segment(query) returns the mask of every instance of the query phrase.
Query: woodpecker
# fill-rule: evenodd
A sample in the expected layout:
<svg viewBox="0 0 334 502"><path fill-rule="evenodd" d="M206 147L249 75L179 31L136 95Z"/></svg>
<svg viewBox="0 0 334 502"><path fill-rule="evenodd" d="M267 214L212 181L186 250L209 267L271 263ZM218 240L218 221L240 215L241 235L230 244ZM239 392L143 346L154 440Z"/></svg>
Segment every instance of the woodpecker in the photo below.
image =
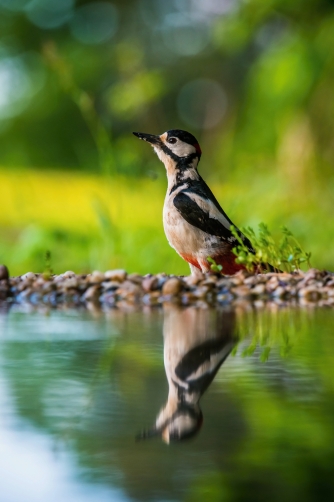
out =
<svg viewBox="0 0 334 502"><path fill-rule="evenodd" d="M222 266L222 274L231 275L246 267L235 262L236 257L232 251L237 242L230 229L233 224L220 205L210 189L198 172L197 167L201 157L201 149L197 140L191 133L176 128L159 135L135 132L134 135L150 144L166 168L168 184L163 211L163 224L165 233L169 243L183 259L189 263L191 274L196 276L200 273L210 272L212 263L207 258L212 258L217 264ZM255 253L250 241L236 228L239 235L251 253Z"/></svg>

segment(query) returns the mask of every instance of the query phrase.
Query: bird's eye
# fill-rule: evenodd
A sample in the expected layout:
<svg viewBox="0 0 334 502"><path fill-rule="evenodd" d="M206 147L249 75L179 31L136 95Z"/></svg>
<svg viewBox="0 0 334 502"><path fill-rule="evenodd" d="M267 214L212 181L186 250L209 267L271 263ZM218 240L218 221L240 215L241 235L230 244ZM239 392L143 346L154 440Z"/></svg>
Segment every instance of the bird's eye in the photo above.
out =
<svg viewBox="0 0 334 502"><path fill-rule="evenodd" d="M177 138L173 137L172 137L168 139L168 143L173 144L175 144L177 142Z"/></svg>

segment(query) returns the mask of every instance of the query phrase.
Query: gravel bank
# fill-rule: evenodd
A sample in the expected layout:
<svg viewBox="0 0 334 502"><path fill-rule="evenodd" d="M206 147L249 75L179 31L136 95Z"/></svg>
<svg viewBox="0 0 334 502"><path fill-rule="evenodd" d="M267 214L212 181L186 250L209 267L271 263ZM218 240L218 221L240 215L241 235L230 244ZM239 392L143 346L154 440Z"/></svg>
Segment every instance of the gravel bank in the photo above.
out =
<svg viewBox="0 0 334 502"><path fill-rule="evenodd" d="M6 267L0 264L0 301L48 305L56 308L64 305L75 306L94 304L108 308L134 306L157 306L167 302L174 302L183 305L207 305L211 306L232 305L241 301L263 303L270 302L334 307L334 273L312 269L304 273L273 273L253 275L244 271L239 272L233 276L211 275L203 275L198 278L190 277L168 276L164 274L150 275L129 274L124 270L111 270L103 273L99 271L86 275L78 275L71 271L58 275L37 274L30 272L18 277L10 277Z"/></svg>

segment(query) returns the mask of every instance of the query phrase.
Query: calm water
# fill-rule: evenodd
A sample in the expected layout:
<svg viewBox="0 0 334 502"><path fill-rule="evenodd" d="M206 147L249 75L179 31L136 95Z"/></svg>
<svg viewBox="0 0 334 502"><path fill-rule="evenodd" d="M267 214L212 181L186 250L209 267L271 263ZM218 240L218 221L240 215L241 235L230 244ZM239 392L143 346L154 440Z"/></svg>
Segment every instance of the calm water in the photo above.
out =
<svg viewBox="0 0 334 502"><path fill-rule="evenodd" d="M86 312L19 312L14 309L0 314L0 501L5 502L172 501L293 501L334 500L334 310L306 310L274 309L270 311L213 311L190 308L185 310L169 307L163 311L90 313Z"/></svg>

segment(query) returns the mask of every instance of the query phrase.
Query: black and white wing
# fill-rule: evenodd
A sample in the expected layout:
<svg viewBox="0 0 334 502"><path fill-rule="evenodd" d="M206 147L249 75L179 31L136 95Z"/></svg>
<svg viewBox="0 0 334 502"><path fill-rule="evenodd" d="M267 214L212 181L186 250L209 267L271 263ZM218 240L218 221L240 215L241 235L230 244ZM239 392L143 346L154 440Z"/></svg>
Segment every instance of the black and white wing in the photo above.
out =
<svg viewBox="0 0 334 502"><path fill-rule="evenodd" d="M233 224L222 209L210 190L203 181L199 186L192 186L179 192L174 198L173 203L175 207L183 218L190 224L206 233L219 237L233 244L237 243L236 239L232 234L229 227ZM239 231L246 246L253 251L250 241Z"/></svg>

